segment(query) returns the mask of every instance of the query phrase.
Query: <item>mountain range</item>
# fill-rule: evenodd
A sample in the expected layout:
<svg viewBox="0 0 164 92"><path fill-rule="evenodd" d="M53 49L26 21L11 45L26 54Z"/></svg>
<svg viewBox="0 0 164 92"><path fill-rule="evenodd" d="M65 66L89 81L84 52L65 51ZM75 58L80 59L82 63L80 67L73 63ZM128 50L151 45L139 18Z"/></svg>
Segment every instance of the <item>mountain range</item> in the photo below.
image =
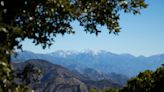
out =
<svg viewBox="0 0 164 92"><path fill-rule="evenodd" d="M38 59L32 59L25 62L12 62L15 71L17 72L21 71L28 65L32 65L35 69L39 69L42 72L40 77L38 81L30 83L31 87L36 91L34 92L87 92L92 88L102 89L107 88L118 88L122 87L122 85L115 83L114 81L108 78L117 77L117 75L111 75L111 77L104 79L98 79L103 77L102 76L102 75L92 69L86 69L85 74L81 74L76 71L70 71L70 70L59 65L53 64L47 61ZM30 75L30 80L32 80L32 75ZM121 76L118 76L118 78L121 78ZM85 75L86 74L88 75Z"/></svg>
<svg viewBox="0 0 164 92"><path fill-rule="evenodd" d="M40 59L50 61L51 63L60 65L71 70L72 71L77 71L82 74L88 69L92 69L103 75L114 73L114 74L118 74L123 75L129 77L133 77L137 75L138 73L148 69L150 70L154 70L162 64L164 64L164 54L154 55L147 57L143 56L139 56L137 57L130 54L118 54L112 53L108 51L101 50L99 51L87 50L79 52L77 51L64 51L60 50L52 53L44 54L40 54L27 51L19 52L18 52L16 57L14 56L12 56L12 61L26 61L30 59Z"/></svg>

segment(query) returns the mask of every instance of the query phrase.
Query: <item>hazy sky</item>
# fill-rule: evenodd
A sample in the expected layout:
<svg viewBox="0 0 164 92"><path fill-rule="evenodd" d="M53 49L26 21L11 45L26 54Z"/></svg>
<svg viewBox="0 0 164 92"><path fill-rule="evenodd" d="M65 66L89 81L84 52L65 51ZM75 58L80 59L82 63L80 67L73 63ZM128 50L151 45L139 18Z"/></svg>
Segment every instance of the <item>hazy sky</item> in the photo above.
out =
<svg viewBox="0 0 164 92"><path fill-rule="evenodd" d="M32 51L38 53L47 53L52 52L58 50L78 50L78 51L86 49L101 50L106 50L115 53L129 53L137 56L140 55L150 56L151 55L164 53L164 4L164 0L146 0L149 5L149 7L148 8L141 11L141 15L123 14L120 17L120 25L122 29L118 36L117 36L113 34L108 35L108 30L104 28L101 28L103 32L97 37L93 34L92 35L88 34L86 34L78 24L77 22L72 24L76 33L77 34L73 35L57 36L57 38L55 38L55 42L53 46L52 47L48 49L42 50L41 46L35 46L28 40L23 43L23 49L26 50Z"/></svg>

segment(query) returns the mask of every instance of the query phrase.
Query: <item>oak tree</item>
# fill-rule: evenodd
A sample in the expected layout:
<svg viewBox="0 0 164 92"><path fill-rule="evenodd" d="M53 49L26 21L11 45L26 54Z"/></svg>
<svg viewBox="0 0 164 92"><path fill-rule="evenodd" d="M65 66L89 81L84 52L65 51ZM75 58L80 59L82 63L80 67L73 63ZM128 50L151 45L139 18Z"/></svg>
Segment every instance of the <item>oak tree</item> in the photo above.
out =
<svg viewBox="0 0 164 92"><path fill-rule="evenodd" d="M17 49L21 49L22 45L20 42L24 41L26 39L31 39L35 45L41 44L43 48L53 45L52 44L56 35L60 34L64 35L65 34L74 34L74 31L72 31L72 27L70 23L74 21L78 21L83 28L84 26L84 31L98 35L102 30L97 29L97 26L106 26L110 33L116 34L120 31L120 27L118 22L119 20L119 15L121 12L128 13L139 14L140 10L147 7L145 0L0 0L0 77L0 89L4 92L11 91L12 85L11 83L13 71L10 61L10 55Z"/></svg>

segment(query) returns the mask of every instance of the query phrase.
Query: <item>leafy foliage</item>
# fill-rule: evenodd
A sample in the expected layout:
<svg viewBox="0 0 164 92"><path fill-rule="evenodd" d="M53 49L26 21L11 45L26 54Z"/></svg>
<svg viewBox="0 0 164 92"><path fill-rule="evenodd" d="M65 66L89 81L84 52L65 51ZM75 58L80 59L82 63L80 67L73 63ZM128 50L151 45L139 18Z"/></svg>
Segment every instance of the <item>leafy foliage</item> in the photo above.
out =
<svg viewBox="0 0 164 92"><path fill-rule="evenodd" d="M32 41L37 45L41 43L44 49L47 45L49 46L51 45L53 41L53 37L57 35L57 34L74 33L72 30L72 26L69 23L76 20L79 21L81 26L83 26L85 31L87 32L94 33L97 35L102 30L98 30L97 25L105 26L108 28L110 33L112 32L117 33L120 31L119 22L118 24L119 16L119 11L123 11L125 12L137 14L140 13L140 9L148 7L147 6L147 4L145 4L144 0L90 0L11 0L1 0L1 4L0 9L1 15L0 31L0 36L3 42L2 43L7 45L7 43L5 42L11 42L8 45L12 50L15 46L16 47L20 48L19 42L27 38L34 40Z"/></svg>
<svg viewBox="0 0 164 92"><path fill-rule="evenodd" d="M128 81L127 86L120 90L122 91L119 92L164 92L164 65L163 65L155 71L153 72L154 71L150 71L148 70L141 73L136 77L131 79L131 80Z"/></svg>
<svg viewBox="0 0 164 92"><path fill-rule="evenodd" d="M126 86L121 89L107 89L103 90L91 89L90 92L164 92L164 65L162 65L162 66L157 69L157 70L153 72L154 71L147 70L143 72L142 72L135 77L129 80Z"/></svg>
<svg viewBox="0 0 164 92"><path fill-rule="evenodd" d="M46 48L47 46L51 46L55 36L59 34L63 35L67 33L68 34L74 33L74 31L72 31L72 27L70 23L73 21L79 21L81 26L83 26L85 31L90 33L94 33L97 35L102 31L97 28L98 25L105 26L109 29L109 33L117 33L120 31L119 22L118 24L119 17L119 13L120 11L124 11L126 13L131 13L136 14L140 13L140 9L148 7L144 0L88 0L0 0L0 69L0 75L2 75L0 79L0 87L3 91L7 92L11 89L9 89L9 85L11 85L12 87L10 80L13 80L13 77L11 76L14 72L11 65L10 64L10 56L14 51L16 49L21 49L22 46L20 42L25 40L26 39L32 39L34 44L36 45L41 44L43 48Z"/></svg>

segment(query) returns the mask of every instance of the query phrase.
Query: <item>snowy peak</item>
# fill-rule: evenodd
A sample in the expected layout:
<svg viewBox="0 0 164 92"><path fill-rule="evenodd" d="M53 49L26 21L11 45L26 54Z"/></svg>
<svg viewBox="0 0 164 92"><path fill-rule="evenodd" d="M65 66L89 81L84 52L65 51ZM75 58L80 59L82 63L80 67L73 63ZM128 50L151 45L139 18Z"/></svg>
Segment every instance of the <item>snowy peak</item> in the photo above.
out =
<svg viewBox="0 0 164 92"><path fill-rule="evenodd" d="M71 50L67 51L59 50L51 53L48 54L52 56L53 56L66 57L70 55L75 55L81 53L77 51L69 51Z"/></svg>
<svg viewBox="0 0 164 92"><path fill-rule="evenodd" d="M46 54L38 54L30 52L19 52L17 57L16 58L12 57L12 60L15 61L25 61L31 59L41 59L49 61L53 62L52 63L61 65L71 69L76 69L74 70L80 71L86 68L92 68L96 70L97 71L109 73L112 72L129 76L134 76L138 74L138 73L148 69L150 70L154 70L162 64L164 64L164 54L149 56L151 57L139 56L141 57L136 57L130 54L115 54L107 51L101 50L97 51L89 49L81 51L65 51L61 50Z"/></svg>

